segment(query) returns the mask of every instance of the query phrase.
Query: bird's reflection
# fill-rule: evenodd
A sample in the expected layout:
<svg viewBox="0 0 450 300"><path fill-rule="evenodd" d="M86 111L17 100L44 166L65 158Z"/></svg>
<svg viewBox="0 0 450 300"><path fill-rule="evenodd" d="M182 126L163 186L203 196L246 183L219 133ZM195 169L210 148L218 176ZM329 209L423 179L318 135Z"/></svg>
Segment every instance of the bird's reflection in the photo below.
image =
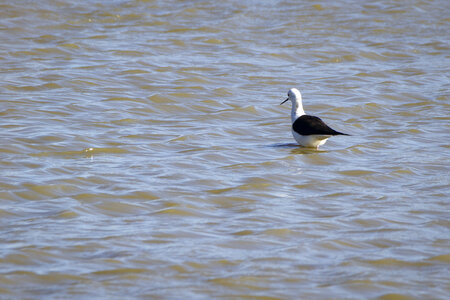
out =
<svg viewBox="0 0 450 300"><path fill-rule="evenodd" d="M279 143L271 145L270 144L271 147L284 148L290 148L291 150L291 154L313 154L322 153L326 153L329 151L319 149L303 147L295 143Z"/></svg>
<svg viewBox="0 0 450 300"><path fill-rule="evenodd" d="M307 148L296 145L298 146L296 148L291 150L291 154L304 154L302 155L310 154L325 153L329 152L328 151L312 148Z"/></svg>

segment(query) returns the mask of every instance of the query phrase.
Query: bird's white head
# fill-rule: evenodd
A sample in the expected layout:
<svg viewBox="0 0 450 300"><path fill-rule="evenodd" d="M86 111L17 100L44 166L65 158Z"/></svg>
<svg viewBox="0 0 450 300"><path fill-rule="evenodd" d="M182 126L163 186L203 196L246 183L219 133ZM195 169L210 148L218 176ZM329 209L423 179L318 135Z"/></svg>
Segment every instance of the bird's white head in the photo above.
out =
<svg viewBox="0 0 450 300"><path fill-rule="evenodd" d="M299 117L305 114L302 103L302 98L301 94L299 90L295 88L291 88L288 92L288 98L281 103L282 104L289 100L292 102L292 107L291 114L292 122L293 122Z"/></svg>

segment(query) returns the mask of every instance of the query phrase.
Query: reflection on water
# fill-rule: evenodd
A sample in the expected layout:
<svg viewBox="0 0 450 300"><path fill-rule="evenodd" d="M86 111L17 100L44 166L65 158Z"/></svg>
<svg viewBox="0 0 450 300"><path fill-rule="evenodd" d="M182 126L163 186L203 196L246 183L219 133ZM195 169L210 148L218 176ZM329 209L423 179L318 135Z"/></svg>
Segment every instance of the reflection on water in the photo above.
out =
<svg viewBox="0 0 450 300"><path fill-rule="evenodd" d="M328 151L321 149L311 149L299 147L296 148L291 150L291 153L294 154L312 154L321 153L325 153Z"/></svg>
<svg viewBox="0 0 450 300"><path fill-rule="evenodd" d="M314 299L318 298L445 299L448 293L448 172L448 99L448 1L393 1L352 2L252 1L197 2L169 1L85 1L38 1L0 3L1 44L0 151L0 298L179 298L181 294L193 299L220 298ZM344 128L353 136L331 139L319 150L301 148L292 140L289 108L278 105L292 86L301 89L306 113L321 116L332 127Z"/></svg>

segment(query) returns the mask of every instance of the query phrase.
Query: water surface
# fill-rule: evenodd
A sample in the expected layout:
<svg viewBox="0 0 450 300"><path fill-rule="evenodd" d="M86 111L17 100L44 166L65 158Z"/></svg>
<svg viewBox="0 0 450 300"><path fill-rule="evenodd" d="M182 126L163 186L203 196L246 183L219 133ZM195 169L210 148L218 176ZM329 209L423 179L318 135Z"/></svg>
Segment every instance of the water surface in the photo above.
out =
<svg viewBox="0 0 450 300"><path fill-rule="evenodd" d="M0 137L0 298L11 299L87 298L92 299L154 298L225 299L446 299L449 292L449 210L449 8L449 1L318 1L84 1L48 0L44 1L17 1L0 4ZM306 113L319 116L333 128L353 136L332 138L318 151L296 147L290 132L290 106L280 104L291 86L301 89Z"/></svg>

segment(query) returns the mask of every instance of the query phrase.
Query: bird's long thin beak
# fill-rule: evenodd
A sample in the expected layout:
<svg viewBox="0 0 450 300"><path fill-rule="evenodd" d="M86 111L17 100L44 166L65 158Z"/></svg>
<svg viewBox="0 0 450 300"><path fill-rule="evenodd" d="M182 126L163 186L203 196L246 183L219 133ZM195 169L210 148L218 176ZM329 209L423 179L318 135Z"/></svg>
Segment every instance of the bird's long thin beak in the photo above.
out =
<svg viewBox="0 0 450 300"><path fill-rule="evenodd" d="M289 100L289 98L287 98L287 99L280 103L280 105L284 104L285 102Z"/></svg>

